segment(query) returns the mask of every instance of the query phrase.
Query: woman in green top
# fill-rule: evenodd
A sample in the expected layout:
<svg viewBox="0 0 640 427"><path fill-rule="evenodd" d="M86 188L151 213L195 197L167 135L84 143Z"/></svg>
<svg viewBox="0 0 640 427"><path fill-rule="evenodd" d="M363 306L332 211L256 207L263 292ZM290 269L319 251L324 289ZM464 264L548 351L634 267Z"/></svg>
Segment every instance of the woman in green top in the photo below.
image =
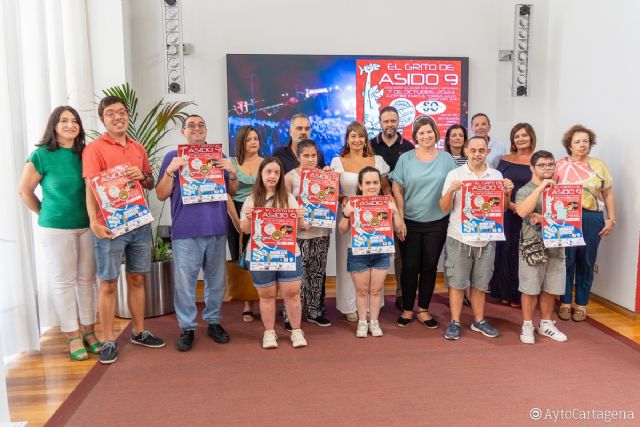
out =
<svg viewBox="0 0 640 427"><path fill-rule="evenodd" d="M19 193L27 207L38 215L39 232L46 256L51 280L51 290L54 309L59 320L61 330L66 334L71 360L84 360L88 358L86 345L91 353L99 353L101 346L94 333L96 317L95 297L96 291L96 270L93 252L93 243L85 201L85 185L82 176L81 154L85 146L85 135L78 112L70 106L59 106L52 112L41 140L25 164L19 184ZM42 200L35 195L38 184L42 189ZM82 336L78 324L78 312L82 326Z"/></svg>
<svg viewBox="0 0 640 427"><path fill-rule="evenodd" d="M235 138L236 148L236 157L231 159L233 165L236 169L236 174L238 182L238 189L227 203L229 222L227 235L229 249L232 261L239 260L240 254L246 246L249 236L240 233L240 220L238 215L242 208L243 203L252 192L253 186L256 180L258 170L263 158L259 155L260 141L257 130L252 126L241 126L238 130ZM244 301L243 321L250 322L254 320L252 302L259 299L252 282L242 283L235 283L231 280L229 285L241 288L234 290L239 294L247 294L255 296L251 301ZM241 235L243 240L240 245Z"/></svg>

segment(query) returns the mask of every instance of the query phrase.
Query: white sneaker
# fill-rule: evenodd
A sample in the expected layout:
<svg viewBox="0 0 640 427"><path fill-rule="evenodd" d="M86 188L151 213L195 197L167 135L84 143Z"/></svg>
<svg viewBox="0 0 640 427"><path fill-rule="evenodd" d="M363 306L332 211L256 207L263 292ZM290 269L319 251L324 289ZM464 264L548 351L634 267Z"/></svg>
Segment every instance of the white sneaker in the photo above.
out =
<svg viewBox="0 0 640 427"><path fill-rule="evenodd" d="M560 342L564 342L568 340L567 336L563 333L559 331L555 325L555 321L547 320L542 320L537 330L537 334L548 337L554 340Z"/></svg>
<svg viewBox="0 0 640 427"><path fill-rule="evenodd" d="M383 336L383 332L381 328L380 329L379 321L377 320L371 320L369 324L369 330L372 336L374 337L378 337Z"/></svg>
<svg viewBox="0 0 640 427"><path fill-rule="evenodd" d="M534 327L532 323L523 323L521 331L520 338L521 342L527 344L535 344L534 329Z"/></svg>
<svg viewBox="0 0 640 427"><path fill-rule="evenodd" d="M368 324L366 320L359 320L357 326L356 337L361 338L366 338L368 333Z"/></svg>
<svg viewBox="0 0 640 427"><path fill-rule="evenodd" d="M357 313L349 313L344 315L347 321L354 323L358 321L358 317Z"/></svg>
<svg viewBox="0 0 640 427"><path fill-rule="evenodd" d="M263 335L263 343L262 345L264 349L266 349L277 348L278 346L277 340L278 338L274 330L265 330L264 334Z"/></svg>
<svg viewBox="0 0 640 427"><path fill-rule="evenodd" d="M307 342L301 329L294 329L291 334L291 341L294 348L302 347L307 346Z"/></svg>

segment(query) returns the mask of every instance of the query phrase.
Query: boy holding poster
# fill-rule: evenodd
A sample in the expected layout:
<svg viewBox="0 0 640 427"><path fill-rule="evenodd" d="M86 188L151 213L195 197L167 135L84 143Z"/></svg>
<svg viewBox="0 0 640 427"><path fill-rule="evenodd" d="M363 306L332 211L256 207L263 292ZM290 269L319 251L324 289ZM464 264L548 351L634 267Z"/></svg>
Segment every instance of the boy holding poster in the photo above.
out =
<svg viewBox="0 0 640 427"><path fill-rule="evenodd" d="M174 306L180 332L176 344L179 351L189 351L192 347L197 327L196 289L199 272L203 270L205 306L201 317L208 323L207 334L214 342L222 344L229 342L230 337L221 325L221 308L225 290L227 217L226 192L214 193L213 186L225 188L225 174L228 179L229 192L233 194L237 189L236 169L228 158L223 158L220 145L208 144L206 123L200 115L192 114L185 119L181 132L187 143L165 154L155 192L160 202L170 198L172 223L171 233L174 269ZM196 189L189 195L184 194L187 188ZM198 192L198 188L207 190Z"/></svg>
<svg viewBox="0 0 640 427"><path fill-rule="evenodd" d="M389 253L393 253L394 247L392 224L397 229L403 225L395 204L390 196L381 196L381 173L375 168L369 166L362 169L359 174L357 195L344 203L342 215L339 225L339 232L344 233L351 232L353 237L348 249L347 266L356 289L356 303L358 318L356 337L366 338L369 331L375 337L383 335L378 319L384 283L389 265ZM352 242L362 242L357 248ZM367 324L367 311L371 321ZM372 209L365 209L368 205Z"/></svg>
<svg viewBox="0 0 640 427"><path fill-rule="evenodd" d="M302 256L302 270L301 291L302 311L308 321L322 327L329 327L332 323L322 313L324 289L324 279L331 232L335 228L339 181L339 175L331 170L318 170L318 147L314 141L306 139L299 142L295 151L300 165L285 175L285 184L288 192L292 193L298 200L305 210L305 222L310 223L311 228L307 230L299 230L297 240Z"/></svg>
<svg viewBox="0 0 640 427"><path fill-rule="evenodd" d="M287 192L284 181L283 165L277 157L268 157L260 165L256 181L251 195L246 199L240 214L240 226L242 233L251 235L250 244L255 249L246 251L246 260L249 264L262 249L258 247L263 241L263 235L268 234L272 240L283 240L286 233L294 237L296 228L306 230L310 227L303 222L304 209L300 208L294 196ZM294 348L306 346L307 342L303 332L300 328L301 314L300 288L302 269L300 249L294 239L295 270L256 271L252 270L251 275L260 298L260 313L265 330L263 336L263 348L269 349L278 347L275 329L276 300L279 287L285 303L286 312L292 328L290 339ZM265 214L254 215L254 211L263 212L262 208L275 208L284 212L277 216L289 218L291 210L295 210L297 218L294 222L277 227L282 221L264 221Z"/></svg>
<svg viewBox="0 0 640 427"><path fill-rule="evenodd" d="M460 318L465 290L471 286L470 292L474 321L471 325L471 329L488 337L499 337L499 331L490 325L484 316L485 297L492 274L495 254L495 243L489 238L500 238L494 233L484 234L483 230L476 228L476 235L470 235L467 231L469 224L462 221L475 217L472 206L477 204L482 212L490 212L495 205L501 206L503 210L508 208L510 195L513 185L512 181L503 178L500 172L488 166L486 160L490 151L486 138L475 135L464 144L464 151L468 159L467 164L459 167L448 173L443 187L440 208L445 212L451 211L445 247L445 280L450 289L449 295L450 299L451 319L447 326L444 337L450 340L457 340L460 336ZM487 184L487 181L493 181L487 190L491 192L490 197L480 203L479 194L474 201L473 192L464 192L470 200L464 200L466 209L463 209L463 185ZM498 187L494 181L499 181L503 188L498 194L492 187ZM480 185L475 189L484 191Z"/></svg>
<svg viewBox="0 0 640 427"><path fill-rule="evenodd" d="M555 296L564 294L566 277L565 254L563 247L545 248L542 242L543 238L541 226L543 219L543 193L554 187L555 183L552 179L555 167L555 161L553 155L549 152L540 150L534 153L531 158L532 179L516 193L516 213L523 218L520 243L519 270L519 290L522 294L521 298L522 306L523 322L520 340L526 344L535 344L533 318L538 300L541 319L537 332L539 335L548 337L556 341L563 342L567 340L567 336L556 328L555 322L551 320L555 305Z"/></svg>
<svg viewBox="0 0 640 427"><path fill-rule="evenodd" d="M145 295L144 274L151 271L151 254L152 238L151 225L147 224L116 237L106 223L97 200L92 191L91 178L111 168L126 164L124 172L129 181L138 181L141 186L148 190L153 188L154 182L147 154L143 146L127 136L129 121L129 112L123 100L115 96L108 96L99 101L98 114L106 130L104 134L86 147L82 154L83 176L86 180L86 199L91 231L95 234L94 249L99 281L99 292L98 305L104 336L100 359L101 364L111 364L117 360L116 336L114 330L116 291L123 253L125 257L125 263L128 303L132 318L132 329L130 340L133 344L156 348L165 346L165 341L144 329Z"/></svg>

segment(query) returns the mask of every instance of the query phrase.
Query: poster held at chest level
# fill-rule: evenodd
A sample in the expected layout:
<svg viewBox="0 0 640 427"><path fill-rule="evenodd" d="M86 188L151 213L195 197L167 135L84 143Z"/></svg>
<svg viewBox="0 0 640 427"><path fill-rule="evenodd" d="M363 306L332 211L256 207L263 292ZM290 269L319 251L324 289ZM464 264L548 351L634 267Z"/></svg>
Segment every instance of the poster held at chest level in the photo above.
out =
<svg viewBox="0 0 640 427"><path fill-rule="evenodd" d="M126 163L98 173L90 178L91 189L98 203L99 209L105 220L106 225L115 237L119 236L154 221L144 196L143 189L139 181L130 179L125 172L130 165Z"/></svg>
<svg viewBox="0 0 640 427"><path fill-rule="evenodd" d="M300 188L298 200L299 204L304 207L305 211L304 221L312 225L310 226L335 229L338 198L339 176L338 172L327 171L311 168L302 168L300 176Z"/></svg>
<svg viewBox="0 0 640 427"><path fill-rule="evenodd" d="M267 208L254 208L251 218L250 259L250 271L296 271L296 266L297 211L293 209Z"/></svg>
<svg viewBox="0 0 640 427"><path fill-rule="evenodd" d="M462 182L462 199L461 222L463 240L470 241L494 241L505 240L503 215L504 213L504 182L500 180L470 180Z"/></svg>
<svg viewBox="0 0 640 427"><path fill-rule="evenodd" d="M183 204L205 203L215 201L222 201L227 200L227 195L224 178L224 173L223 169L216 167L216 162L222 158L222 144L205 144L203 145L179 145L177 155L186 159L188 164L182 167L180 173L180 189Z"/></svg>
<svg viewBox="0 0 640 427"><path fill-rule="evenodd" d="M389 204L391 200L390 196L355 196L348 199L354 209L351 218L352 254L356 255L362 255L384 253L395 253L392 223L392 214Z"/></svg>
<svg viewBox="0 0 640 427"><path fill-rule="evenodd" d="M565 185L555 185L544 190L543 195L542 235L545 247L561 247L580 246L585 245L582 229L582 185L567 184Z"/></svg>

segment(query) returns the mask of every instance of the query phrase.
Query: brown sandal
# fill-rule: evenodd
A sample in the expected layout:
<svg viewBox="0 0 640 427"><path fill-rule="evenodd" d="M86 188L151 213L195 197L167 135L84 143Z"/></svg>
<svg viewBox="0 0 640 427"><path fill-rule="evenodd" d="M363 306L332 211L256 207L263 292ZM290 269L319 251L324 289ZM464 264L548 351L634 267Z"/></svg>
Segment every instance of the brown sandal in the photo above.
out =
<svg viewBox="0 0 640 427"><path fill-rule="evenodd" d="M577 322L581 322L586 320L586 310L580 309L575 309L573 315L573 321Z"/></svg>
<svg viewBox="0 0 640 427"><path fill-rule="evenodd" d="M562 320L563 320L567 321L571 319L571 306L560 306L558 314L558 317Z"/></svg>

